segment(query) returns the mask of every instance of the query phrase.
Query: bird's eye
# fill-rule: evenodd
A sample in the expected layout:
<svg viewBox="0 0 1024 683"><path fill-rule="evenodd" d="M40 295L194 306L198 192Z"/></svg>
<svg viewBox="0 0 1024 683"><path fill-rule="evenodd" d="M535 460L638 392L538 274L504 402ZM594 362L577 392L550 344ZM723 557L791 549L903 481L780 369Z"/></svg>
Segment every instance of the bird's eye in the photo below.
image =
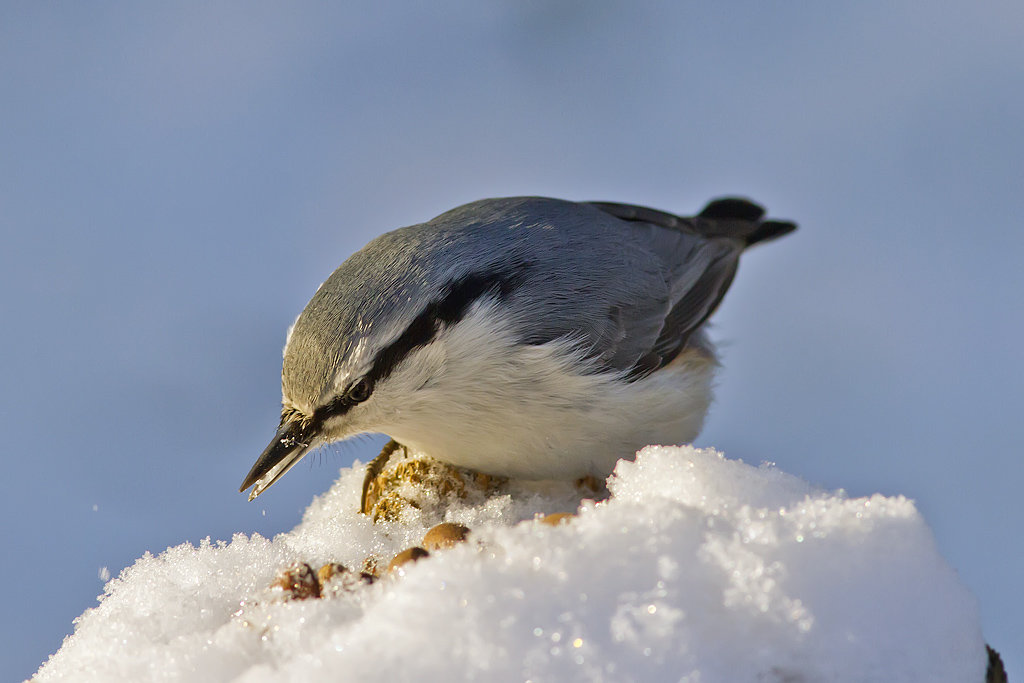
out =
<svg viewBox="0 0 1024 683"><path fill-rule="evenodd" d="M371 393L371 384L365 379L359 379L348 389L347 396L350 401L354 403L360 403L366 401L369 397Z"/></svg>

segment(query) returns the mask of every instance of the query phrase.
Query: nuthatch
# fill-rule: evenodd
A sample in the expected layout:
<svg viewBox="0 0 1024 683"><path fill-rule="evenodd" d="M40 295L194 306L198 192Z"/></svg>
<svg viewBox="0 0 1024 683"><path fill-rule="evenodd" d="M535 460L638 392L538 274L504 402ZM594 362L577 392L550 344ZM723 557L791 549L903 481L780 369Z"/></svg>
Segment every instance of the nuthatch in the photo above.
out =
<svg viewBox="0 0 1024 683"><path fill-rule="evenodd" d="M345 261L319 288L287 334L282 371L282 414L278 431L240 486L255 499L315 447L362 433L385 433L402 445L446 463L494 475L533 480L607 476L620 458L630 458L644 445L687 443L697 436L709 405L715 357L703 327L733 281L741 252L750 245L792 232L795 223L764 219L764 208L741 198L718 198L695 217L681 217L644 207L613 203L521 197L475 201L426 222L382 235Z"/></svg>

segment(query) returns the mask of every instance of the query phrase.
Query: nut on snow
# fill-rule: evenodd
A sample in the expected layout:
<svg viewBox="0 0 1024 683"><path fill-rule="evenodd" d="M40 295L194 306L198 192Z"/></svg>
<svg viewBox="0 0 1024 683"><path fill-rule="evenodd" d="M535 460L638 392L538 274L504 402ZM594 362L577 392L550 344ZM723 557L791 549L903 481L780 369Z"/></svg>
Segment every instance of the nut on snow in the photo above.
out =
<svg viewBox="0 0 1024 683"><path fill-rule="evenodd" d="M567 523L575 516L573 513L563 512L558 513L554 513L546 515L540 519L541 523L552 526L557 526L561 524Z"/></svg>
<svg viewBox="0 0 1024 683"><path fill-rule="evenodd" d="M338 563L327 563L320 568L317 574L322 592L334 594L340 591L351 591L356 589L361 585L373 583L376 577L366 572L355 572Z"/></svg>
<svg viewBox="0 0 1024 683"><path fill-rule="evenodd" d="M397 521L411 508L422 510L438 506L447 507L448 502L489 496L494 493L506 482L505 478L476 473L466 469L455 467L420 454L411 453L406 447L391 440L377 458L384 458L383 465L368 468L360 509L362 513L370 515L374 521Z"/></svg>
<svg viewBox="0 0 1024 683"><path fill-rule="evenodd" d="M433 551L452 547L458 543L465 541L470 532L469 528L463 525L449 522L445 522L435 526L426 532L423 538L422 543L423 548L429 551Z"/></svg>
<svg viewBox="0 0 1024 683"><path fill-rule="evenodd" d="M414 546L399 553L392 559L388 567L389 572L393 571L410 562L414 562L422 558L429 556L429 552L422 547Z"/></svg>
<svg viewBox="0 0 1024 683"><path fill-rule="evenodd" d="M320 567L317 573L317 577L321 585L326 584L335 577L349 571L346 567L338 563L326 563Z"/></svg>
<svg viewBox="0 0 1024 683"><path fill-rule="evenodd" d="M320 585L316 575L310 565L305 563L294 563L280 572L271 585L272 589L281 591L285 600L300 600L320 597Z"/></svg>

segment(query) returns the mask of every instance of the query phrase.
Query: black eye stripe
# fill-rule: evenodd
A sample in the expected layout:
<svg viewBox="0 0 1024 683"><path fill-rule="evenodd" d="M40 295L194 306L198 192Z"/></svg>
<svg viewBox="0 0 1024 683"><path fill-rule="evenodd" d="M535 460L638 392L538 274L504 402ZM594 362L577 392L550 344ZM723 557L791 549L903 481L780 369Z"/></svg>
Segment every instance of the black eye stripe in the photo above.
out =
<svg viewBox="0 0 1024 683"><path fill-rule="evenodd" d="M375 386L389 375L414 350L427 344L435 338L439 332L463 319L473 303L488 293L493 293L501 300L507 298L521 283L528 265L522 264L514 268L498 272L469 274L450 282L443 291L441 296L427 305L412 321L401 335L377 354L370 369L360 381L366 382L370 393ZM359 402L351 393L351 389L317 412L313 419L318 423L331 416L343 415Z"/></svg>

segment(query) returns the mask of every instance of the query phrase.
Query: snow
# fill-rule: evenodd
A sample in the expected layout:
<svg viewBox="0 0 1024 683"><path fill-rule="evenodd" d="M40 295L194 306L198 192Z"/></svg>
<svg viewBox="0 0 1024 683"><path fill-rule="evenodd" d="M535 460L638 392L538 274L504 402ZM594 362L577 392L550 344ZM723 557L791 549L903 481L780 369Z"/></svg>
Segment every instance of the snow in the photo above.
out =
<svg viewBox="0 0 1024 683"><path fill-rule="evenodd" d="M983 681L987 661L976 602L938 553L931 532L911 501L901 497L848 498L843 492L825 492L769 466L753 467L705 448L648 447L632 462L621 462L609 483L611 497L604 502L582 501L574 485L516 486L508 494L448 506L443 512L413 511L400 521L376 523L356 511L364 468L343 469L335 485L311 504L297 528L272 539L238 534L229 542L185 544L140 559L107 584L99 605L77 618L75 631L35 676L38 681L222 681L451 680L768 682L853 681ZM404 567L377 582L316 599L286 601L271 585L280 569L298 560L316 567L332 560L357 569L369 554L387 559L418 541L442 517L471 527L471 540ZM577 515L558 527L540 523L535 514L579 510Z"/></svg>

